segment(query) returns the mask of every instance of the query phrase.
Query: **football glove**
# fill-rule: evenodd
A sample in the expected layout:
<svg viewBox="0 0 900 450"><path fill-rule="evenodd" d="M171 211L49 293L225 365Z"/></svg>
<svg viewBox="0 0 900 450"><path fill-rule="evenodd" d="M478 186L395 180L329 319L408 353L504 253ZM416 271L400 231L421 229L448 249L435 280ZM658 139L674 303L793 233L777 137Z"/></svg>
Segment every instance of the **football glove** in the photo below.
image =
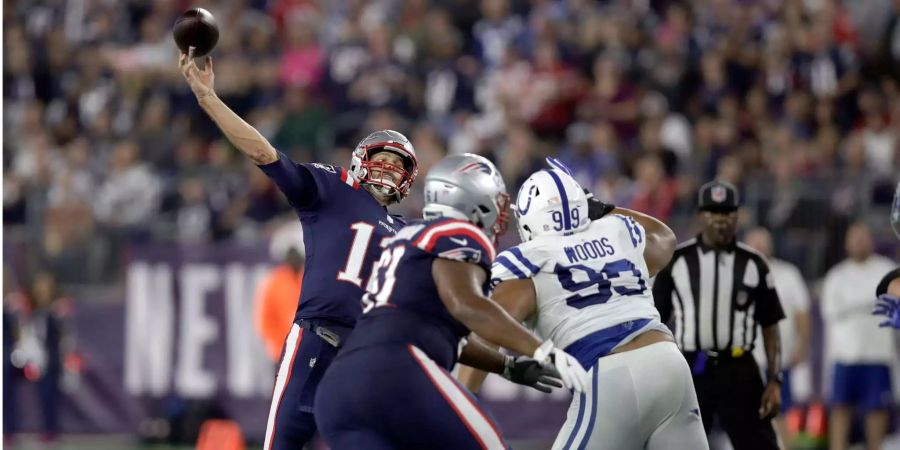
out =
<svg viewBox="0 0 900 450"><path fill-rule="evenodd" d="M873 315L881 315L887 317L888 320L884 321L879 324L879 327L892 327L900 330L900 298L887 294L883 294L877 298L876 306L872 312Z"/></svg>
<svg viewBox="0 0 900 450"><path fill-rule="evenodd" d="M538 390L546 393L550 393L552 388L563 386L559 373L553 365L545 364L525 356L520 356L516 358L507 355L506 360L505 368L502 376L514 383L532 387Z"/></svg>
<svg viewBox="0 0 900 450"><path fill-rule="evenodd" d="M577 392L584 392L589 383L587 373L578 361L572 356L560 349L556 348L551 340L546 340L534 353L533 358L536 360L546 364L552 364L556 369L564 386Z"/></svg>

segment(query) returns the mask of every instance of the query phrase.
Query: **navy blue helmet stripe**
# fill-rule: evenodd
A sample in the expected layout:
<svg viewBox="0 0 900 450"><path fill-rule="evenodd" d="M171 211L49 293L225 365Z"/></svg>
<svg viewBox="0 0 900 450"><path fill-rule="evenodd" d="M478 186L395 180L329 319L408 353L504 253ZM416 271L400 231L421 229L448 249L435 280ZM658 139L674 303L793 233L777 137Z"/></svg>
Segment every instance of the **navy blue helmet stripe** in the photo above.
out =
<svg viewBox="0 0 900 450"><path fill-rule="evenodd" d="M563 186L560 178L554 171L550 170L546 170L554 181L557 187L560 194L562 204L563 212L563 228L567 231L571 229L571 222L568 199Z"/></svg>

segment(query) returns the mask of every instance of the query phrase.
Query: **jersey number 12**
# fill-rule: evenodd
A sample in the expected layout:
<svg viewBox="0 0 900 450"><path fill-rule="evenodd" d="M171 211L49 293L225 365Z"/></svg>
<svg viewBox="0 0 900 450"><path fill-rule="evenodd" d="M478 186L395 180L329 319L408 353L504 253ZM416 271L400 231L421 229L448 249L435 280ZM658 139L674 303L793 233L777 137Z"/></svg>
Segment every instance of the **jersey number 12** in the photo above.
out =
<svg viewBox="0 0 900 450"><path fill-rule="evenodd" d="M368 247L374 231L375 226L362 222L356 222L350 227L354 234L347 260L343 269L338 272L337 280L352 283L358 287L362 287L362 280L360 276Z"/></svg>

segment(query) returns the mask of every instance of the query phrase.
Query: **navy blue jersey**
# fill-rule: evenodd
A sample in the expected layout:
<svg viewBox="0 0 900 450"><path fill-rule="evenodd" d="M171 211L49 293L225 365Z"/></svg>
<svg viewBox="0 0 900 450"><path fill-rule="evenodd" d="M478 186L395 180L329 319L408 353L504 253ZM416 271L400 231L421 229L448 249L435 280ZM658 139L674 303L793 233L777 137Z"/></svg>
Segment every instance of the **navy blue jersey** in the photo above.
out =
<svg viewBox="0 0 900 450"><path fill-rule="evenodd" d="M478 264L488 273L496 252L492 243L480 229L468 222L443 218L410 225L400 230L395 237L385 240L383 252L363 298L365 312L348 340L344 351L383 344L413 344L448 371L455 364L460 339L469 334L469 330L449 313L439 296L432 274L432 263L437 258L441 258ZM482 293L489 294L489 277L486 278Z"/></svg>
<svg viewBox="0 0 900 450"><path fill-rule="evenodd" d="M392 215L367 191L360 186L343 167L317 163L296 164L279 151L277 161L259 167L282 191L300 219L303 229L306 258L301 294L295 319L323 318L353 326L361 311L360 300L372 267L381 253L380 243L383 238L392 236L406 224L401 217Z"/></svg>

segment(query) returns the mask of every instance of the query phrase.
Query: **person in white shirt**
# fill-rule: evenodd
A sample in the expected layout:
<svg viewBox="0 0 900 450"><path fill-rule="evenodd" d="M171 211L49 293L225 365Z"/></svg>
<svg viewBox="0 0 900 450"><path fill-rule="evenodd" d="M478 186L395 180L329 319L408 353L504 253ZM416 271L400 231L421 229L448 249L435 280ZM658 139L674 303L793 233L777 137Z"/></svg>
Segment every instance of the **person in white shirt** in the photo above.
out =
<svg viewBox="0 0 900 450"><path fill-rule="evenodd" d="M803 403L809 399L812 385L809 360L810 320L809 310L810 304L809 292L805 280L797 267L789 262L775 258L772 236L766 228L756 228L748 231L744 237L744 242L767 258L776 289L786 318L779 323L779 328L782 345L783 375L784 381L782 385L782 411L789 411L794 405ZM760 338L753 353L761 367L766 367L766 358ZM785 426L783 418L780 414L773 422L781 441L785 440Z"/></svg>
<svg viewBox="0 0 900 450"><path fill-rule="evenodd" d="M859 409L865 412L865 432L867 448L879 448L885 437L888 424L888 411L892 401L891 366L897 360L897 350L894 345L892 330L878 327L879 318L871 314L873 303L871 291L884 274L894 268L894 263L887 258L874 254L871 232L864 223L856 223L847 230L845 245L848 258L831 268L825 278L822 295L822 312L827 336L826 361L833 365L832 388L832 409L829 421L831 450L847 449L853 410Z"/></svg>

